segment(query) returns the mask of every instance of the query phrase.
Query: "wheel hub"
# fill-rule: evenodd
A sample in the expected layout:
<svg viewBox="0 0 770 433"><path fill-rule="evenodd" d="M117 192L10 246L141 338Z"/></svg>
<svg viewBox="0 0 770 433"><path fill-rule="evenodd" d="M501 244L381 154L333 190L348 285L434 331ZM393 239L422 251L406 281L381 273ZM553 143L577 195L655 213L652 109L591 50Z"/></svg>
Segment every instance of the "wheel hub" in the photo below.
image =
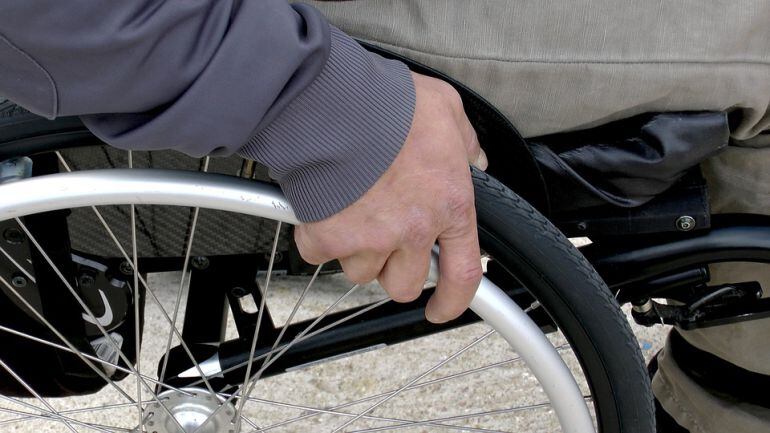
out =
<svg viewBox="0 0 770 433"><path fill-rule="evenodd" d="M159 394L158 398L169 411L163 410L158 402L154 401L148 404L144 409L145 431L152 433L191 433L195 431L202 433L234 433L236 426L234 421L235 407L221 398L213 396L206 390L195 388L183 388L184 393L173 390L168 390ZM183 427L181 431L174 419ZM217 412L220 405L225 406ZM169 413L173 414L173 420Z"/></svg>

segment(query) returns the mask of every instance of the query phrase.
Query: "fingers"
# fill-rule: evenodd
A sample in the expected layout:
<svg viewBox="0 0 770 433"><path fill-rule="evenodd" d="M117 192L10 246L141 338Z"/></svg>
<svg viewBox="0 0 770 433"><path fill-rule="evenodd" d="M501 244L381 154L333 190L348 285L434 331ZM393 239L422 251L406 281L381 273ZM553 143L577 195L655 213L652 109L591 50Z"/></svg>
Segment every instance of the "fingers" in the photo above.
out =
<svg viewBox="0 0 770 433"><path fill-rule="evenodd" d="M378 278L380 284L394 301L399 302L409 302L418 298L423 289L430 265L431 252L430 248L424 250L414 249L400 249L394 252L388 259Z"/></svg>
<svg viewBox="0 0 770 433"><path fill-rule="evenodd" d="M343 271L348 279L354 283L359 284L365 284L372 281L377 278L380 274L388 258L387 254L368 252L364 252L345 258L339 260L342 266Z"/></svg>
<svg viewBox="0 0 770 433"><path fill-rule="evenodd" d="M455 227L458 233L449 233L439 237L440 254L439 259L439 278L436 290L426 306L426 318L433 323L442 323L456 318L466 310L474 296L482 276L478 238L474 214L473 223L469 222Z"/></svg>

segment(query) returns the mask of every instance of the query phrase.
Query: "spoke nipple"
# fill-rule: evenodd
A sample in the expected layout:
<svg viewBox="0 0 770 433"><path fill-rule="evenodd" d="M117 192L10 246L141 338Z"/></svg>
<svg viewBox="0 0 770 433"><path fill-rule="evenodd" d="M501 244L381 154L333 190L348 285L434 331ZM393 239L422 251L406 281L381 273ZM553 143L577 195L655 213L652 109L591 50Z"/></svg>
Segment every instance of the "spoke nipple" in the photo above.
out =
<svg viewBox="0 0 770 433"><path fill-rule="evenodd" d="M210 264L210 262L208 258L203 256L196 256L191 259L191 263L194 268L201 270L208 268Z"/></svg>
<svg viewBox="0 0 770 433"><path fill-rule="evenodd" d="M15 228L7 228L3 233L3 237L7 243L14 245L22 244L25 239L25 237L21 231Z"/></svg>
<svg viewBox="0 0 770 433"><path fill-rule="evenodd" d="M79 287L84 288L88 288L92 287L95 283L95 280L93 276L88 274L83 274L78 277L78 281Z"/></svg>
<svg viewBox="0 0 770 433"><path fill-rule="evenodd" d="M125 275L132 275L133 273L133 268L131 263L127 261L124 261L120 263L119 268L120 272Z"/></svg>
<svg viewBox="0 0 770 433"><path fill-rule="evenodd" d="M27 279L24 276L20 275L15 275L14 277L13 275L11 282L14 287L21 288L26 287L27 283Z"/></svg>
<svg viewBox="0 0 770 433"><path fill-rule="evenodd" d="M279 263L283 261L283 253L279 251L276 251L275 254L274 263ZM271 253L264 253L263 258L264 256L264 260L269 262L271 257Z"/></svg>
<svg viewBox="0 0 770 433"><path fill-rule="evenodd" d="M243 287L237 286L231 289L231 294L237 298L245 297L248 293Z"/></svg>

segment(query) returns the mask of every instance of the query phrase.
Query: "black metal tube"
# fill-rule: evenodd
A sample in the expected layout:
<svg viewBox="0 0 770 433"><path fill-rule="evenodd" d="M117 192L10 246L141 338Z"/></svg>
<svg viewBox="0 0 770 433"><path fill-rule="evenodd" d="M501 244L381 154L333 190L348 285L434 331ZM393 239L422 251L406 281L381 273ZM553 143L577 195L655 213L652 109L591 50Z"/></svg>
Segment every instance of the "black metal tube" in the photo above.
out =
<svg viewBox="0 0 770 433"><path fill-rule="evenodd" d="M757 215L718 215L713 217L711 230L698 233L691 236L674 239L669 235L664 237L623 238L594 244L581 250L611 286L622 286L647 280L679 270L698 267L714 263L734 261L770 263L770 217Z"/></svg>

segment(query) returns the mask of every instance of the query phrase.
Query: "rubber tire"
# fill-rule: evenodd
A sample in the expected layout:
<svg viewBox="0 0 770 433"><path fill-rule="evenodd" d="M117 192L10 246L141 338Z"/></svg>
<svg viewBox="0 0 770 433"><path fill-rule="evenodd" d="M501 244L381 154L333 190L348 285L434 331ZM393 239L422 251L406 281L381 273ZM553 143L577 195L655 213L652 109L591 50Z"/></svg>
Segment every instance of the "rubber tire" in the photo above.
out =
<svg viewBox="0 0 770 433"><path fill-rule="evenodd" d="M655 433L654 403L649 380L638 343L622 311L604 282L584 257L566 238L561 232L531 206L499 182L483 172L473 170L480 245L495 261L518 279L543 306L568 340L581 364L588 381L595 402L600 431L606 433Z"/></svg>
<svg viewBox="0 0 770 433"><path fill-rule="evenodd" d="M653 398L643 359L636 340L625 317L604 282L577 249L541 214L502 184L484 173L474 170L473 177L475 188L479 235L482 247L503 267L523 283L546 310L572 346L587 378L595 401L600 431L604 433L654 433L655 425ZM0 156L19 156L80 145L99 145L99 141L84 128L77 118L66 118L50 121L34 115L7 102L0 102Z"/></svg>

